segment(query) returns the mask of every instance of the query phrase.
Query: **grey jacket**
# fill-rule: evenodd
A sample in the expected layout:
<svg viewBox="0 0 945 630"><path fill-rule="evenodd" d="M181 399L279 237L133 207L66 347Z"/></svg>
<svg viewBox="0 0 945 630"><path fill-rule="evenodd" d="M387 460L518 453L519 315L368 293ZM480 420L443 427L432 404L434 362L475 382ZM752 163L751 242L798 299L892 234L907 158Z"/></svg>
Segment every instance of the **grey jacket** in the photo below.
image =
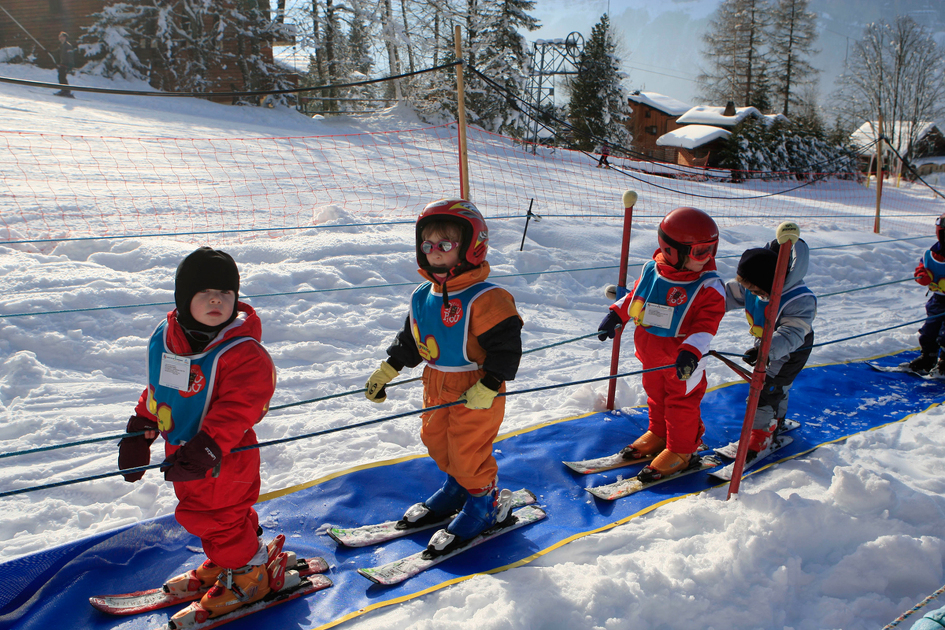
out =
<svg viewBox="0 0 945 630"><path fill-rule="evenodd" d="M817 300L812 294L806 294L783 304L776 323L769 352L769 363L767 372L772 375L776 375L791 353L802 347L806 336L812 331L812 324L816 314ZM784 286L783 293L797 286L804 284L804 278L809 266L809 247L803 239L799 239L793 247ZM726 296L726 310L745 309L745 289L734 279L725 284ZM765 248L777 251L780 245L775 240L765 245ZM761 340L756 338L754 346L759 346Z"/></svg>

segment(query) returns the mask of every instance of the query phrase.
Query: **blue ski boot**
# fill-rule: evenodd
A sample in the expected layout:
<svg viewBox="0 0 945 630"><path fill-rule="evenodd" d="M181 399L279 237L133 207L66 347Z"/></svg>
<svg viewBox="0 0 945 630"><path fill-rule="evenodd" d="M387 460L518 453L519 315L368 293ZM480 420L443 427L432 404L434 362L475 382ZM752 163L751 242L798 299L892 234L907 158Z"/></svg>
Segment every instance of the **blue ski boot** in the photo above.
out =
<svg viewBox="0 0 945 630"><path fill-rule="evenodd" d="M427 551L434 555L444 554L464 545L483 532L509 519L511 508L512 494L508 489L499 493L495 479L491 485L474 492L468 492L466 501L461 511L444 530L439 530L430 540Z"/></svg>
<svg viewBox="0 0 945 630"><path fill-rule="evenodd" d="M396 529L401 530L417 528L441 521L455 514L463 505L467 496L467 492L452 476L448 476L443 486L424 502L415 504L408 509L402 518L396 525Z"/></svg>

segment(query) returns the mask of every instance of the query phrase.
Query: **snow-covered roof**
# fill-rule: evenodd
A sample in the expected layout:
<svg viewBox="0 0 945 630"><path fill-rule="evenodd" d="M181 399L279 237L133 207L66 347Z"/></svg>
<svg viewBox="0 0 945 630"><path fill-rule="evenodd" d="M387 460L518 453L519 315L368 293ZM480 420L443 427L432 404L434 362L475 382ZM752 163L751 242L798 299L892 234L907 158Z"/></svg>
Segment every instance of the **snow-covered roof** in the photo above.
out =
<svg viewBox="0 0 945 630"><path fill-rule="evenodd" d="M749 117L759 118L763 118L763 114L757 109L753 107L747 107L735 108L736 114L733 116L724 116L725 107L711 106L697 106L692 108L677 119L677 123L682 124L692 124L711 125L719 127L733 127L744 120Z"/></svg>
<svg viewBox="0 0 945 630"><path fill-rule="evenodd" d="M851 134L850 139L852 144L857 147L866 147L871 145L876 141L877 131L879 126L877 121L869 121L864 123L855 131ZM907 138L911 135L912 123L904 121L897 121L890 130L889 123L884 123L885 136L897 138ZM917 123L918 127L918 132L916 135L916 141L920 140L931 131L936 128L936 124L933 122L926 121Z"/></svg>
<svg viewBox="0 0 945 630"><path fill-rule="evenodd" d="M691 150L718 139L730 137L731 131L708 125L692 124L675 130L661 136L655 141L658 146L676 147Z"/></svg>
<svg viewBox="0 0 945 630"><path fill-rule="evenodd" d="M654 92L643 92L636 90L627 97L630 101L643 104L673 116L680 116L691 109L690 105L682 102L671 97Z"/></svg>

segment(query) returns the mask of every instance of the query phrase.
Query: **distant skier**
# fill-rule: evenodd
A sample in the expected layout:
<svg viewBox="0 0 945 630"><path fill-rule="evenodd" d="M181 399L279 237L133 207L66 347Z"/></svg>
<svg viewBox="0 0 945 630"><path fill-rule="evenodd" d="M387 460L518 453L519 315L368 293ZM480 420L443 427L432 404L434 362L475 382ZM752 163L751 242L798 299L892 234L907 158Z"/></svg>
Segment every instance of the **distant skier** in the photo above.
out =
<svg viewBox="0 0 945 630"><path fill-rule="evenodd" d="M178 266L175 278L175 307L155 329L148 346L148 383L127 426L127 432L145 431L144 435L122 439L119 452L119 468L123 470L150 464L150 446L159 431L166 441L164 479L172 481L179 501L174 517L188 532L200 538L207 560L197 568L167 581L164 588L171 593L204 592L201 599L171 617L177 627L186 627L207 617L213 618L263 598L269 591L267 547L258 536L258 516L253 508L260 491L260 456L257 448L233 453L234 449L258 444L253 426L265 416L275 387L276 374L271 358L260 344L261 322L251 306L238 301L239 271L231 255L203 246L186 257ZM125 474L126 481L137 482L145 472Z"/></svg>
<svg viewBox="0 0 945 630"><path fill-rule="evenodd" d="M646 371L641 378L647 397L649 424L647 432L623 450L625 459L655 458L637 475L641 481L648 482L685 470L700 446L705 429L699 407L707 387L703 355L707 352L725 311L725 291L716 269L715 259L719 238L719 228L709 215L695 207L675 208L663 218L658 229L659 247L644 267L631 292L613 304L599 327L599 339L614 338L618 327L634 321L634 352ZM655 369L666 366L671 369Z"/></svg>
<svg viewBox="0 0 945 630"><path fill-rule="evenodd" d="M466 403L426 412L422 416L421 438L434 462L447 475L443 486L426 500L409 508L401 521L407 527L440 521L460 510L445 529L433 535L427 549L432 553L447 553L504 519L510 507L500 500L497 483L498 466L492 448L504 416L505 398L496 395L505 391L505 381L514 380L522 354L521 329L523 324L511 293L486 281L491 269L486 259L489 232L480 211L469 200L445 199L427 204L415 224L416 252L420 275L427 280L413 292L406 321L387 351L388 357L366 382L365 397L377 403L386 401L386 386L405 367L414 367L424 361L424 407L431 407L462 401Z"/></svg>
<svg viewBox="0 0 945 630"><path fill-rule="evenodd" d="M68 86L67 76L71 72L75 65L75 53L74 48L69 41L67 32L62 31L58 37L60 43L58 65L57 64L58 76L58 82L64 86ZM53 95L74 98L69 87L64 87Z"/></svg>
<svg viewBox="0 0 945 630"><path fill-rule="evenodd" d="M789 391L795 379L804 367L811 353L814 340L813 321L816 315L817 299L803 281L809 265L809 246L800 238L798 225L786 221L778 227L775 239L760 248L748 249L743 253L737 267L736 278L726 283L726 310L744 309L749 323L750 333L755 339L754 345L746 351L743 360L751 366L756 364L776 269L779 247L790 239L792 250L769 350L764 386L760 396L749 441L746 462L750 462L769 447L783 426L787 410Z"/></svg>
<svg viewBox="0 0 945 630"><path fill-rule="evenodd" d="M608 159L610 152L610 147L608 143L604 142L601 146L600 150L601 154L597 166L599 168L609 168L610 166Z"/></svg>
<svg viewBox="0 0 945 630"><path fill-rule="evenodd" d="M935 220L936 242L924 254L914 272L915 281L932 293L926 304L925 309L927 319L919 331L920 356L908 363L909 369L922 373L934 372L934 375L945 377L945 323L945 213Z"/></svg>

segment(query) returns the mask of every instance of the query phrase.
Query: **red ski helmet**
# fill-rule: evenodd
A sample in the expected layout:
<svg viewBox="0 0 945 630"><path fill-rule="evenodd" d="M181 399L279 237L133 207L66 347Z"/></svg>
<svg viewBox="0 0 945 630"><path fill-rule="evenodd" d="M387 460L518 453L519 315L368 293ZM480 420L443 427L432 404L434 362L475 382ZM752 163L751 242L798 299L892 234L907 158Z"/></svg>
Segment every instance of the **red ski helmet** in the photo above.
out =
<svg viewBox="0 0 945 630"><path fill-rule="evenodd" d="M430 269L426 254L420 249L423 242L422 232L427 225L434 222L447 222L457 225L461 231L461 241L459 247L460 270L477 266L485 260L487 251L488 229L481 213L471 201L460 199L442 199L428 204L421 213L416 222L416 258L421 269Z"/></svg>
<svg viewBox="0 0 945 630"><path fill-rule="evenodd" d="M715 256L718 248L719 230L714 220L704 211L690 207L680 207L669 212L662 220L658 229L658 240L660 248L667 262L678 269L682 269L687 257L699 262L706 261Z"/></svg>
<svg viewBox="0 0 945 630"><path fill-rule="evenodd" d="M945 214L943 214L935 220L936 231L936 237L939 243L943 246L945 246Z"/></svg>

